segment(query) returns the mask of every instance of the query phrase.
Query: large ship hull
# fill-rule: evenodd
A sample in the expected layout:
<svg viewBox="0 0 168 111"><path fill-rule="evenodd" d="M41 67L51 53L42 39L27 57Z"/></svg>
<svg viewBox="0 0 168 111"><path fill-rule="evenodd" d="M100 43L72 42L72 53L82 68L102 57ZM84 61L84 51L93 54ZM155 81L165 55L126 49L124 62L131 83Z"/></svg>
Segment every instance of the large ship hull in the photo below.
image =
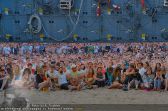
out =
<svg viewBox="0 0 168 111"><path fill-rule="evenodd" d="M0 41L14 41L18 42L23 41L27 42L32 41L60 42L64 41L71 42L94 42L98 41L121 42L140 42L145 41L149 42L168 41L168 7L164 5L164 0L73 0L70 9L62 9L60 6L60 0L0 0Z"/></svg>

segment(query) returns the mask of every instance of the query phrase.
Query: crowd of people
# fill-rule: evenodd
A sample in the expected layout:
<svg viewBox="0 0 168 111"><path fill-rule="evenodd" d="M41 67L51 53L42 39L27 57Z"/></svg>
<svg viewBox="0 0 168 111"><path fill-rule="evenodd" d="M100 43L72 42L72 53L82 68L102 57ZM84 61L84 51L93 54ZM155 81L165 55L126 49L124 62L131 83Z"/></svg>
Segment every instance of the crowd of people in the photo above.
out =
<svg viewBox="0 0 168 111"><path fill-rule="evenodd" d="M96 88L103 87L110 89L121 89L127 91L131 89L152 90L158 91L163 90L168 91L168 42L163 42L159 43L0 43L0 92L7 88L14 87L24 88L31 89L33 88L41 91L45 90L54 91L62 89L71 91L75 90L92 89Z"/></svg>

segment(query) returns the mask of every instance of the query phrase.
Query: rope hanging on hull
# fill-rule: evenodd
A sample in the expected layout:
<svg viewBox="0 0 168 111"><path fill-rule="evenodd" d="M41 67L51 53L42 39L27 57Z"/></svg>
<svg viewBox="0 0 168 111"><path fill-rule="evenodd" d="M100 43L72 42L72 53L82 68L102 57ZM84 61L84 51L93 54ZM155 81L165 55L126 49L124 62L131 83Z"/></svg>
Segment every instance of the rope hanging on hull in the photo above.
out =
<svg viewBox="0 0 168 111"><path fill-rule="evenodd" d="M42 25L40 17L36 14L35 14L31 16L30 17L30 18L28 22L28 27L31 33L32 33L36 34L40 32L42 28ZM38 23L37 22L37 26L33 24L33 20L35 20L36 19Z"/></svg>

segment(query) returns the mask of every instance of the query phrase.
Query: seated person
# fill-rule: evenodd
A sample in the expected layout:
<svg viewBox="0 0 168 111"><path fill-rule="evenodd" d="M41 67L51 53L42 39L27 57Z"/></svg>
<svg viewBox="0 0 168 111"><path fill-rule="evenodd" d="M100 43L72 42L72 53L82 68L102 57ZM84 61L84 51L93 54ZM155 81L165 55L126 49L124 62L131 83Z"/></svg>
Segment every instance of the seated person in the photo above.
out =
<svg viewBox="0 0 168 111"><path fill-rule="evenodd" d="M71 88L71 90L79 90L77 91L81 90L81 83L79 82L81 82L79 77L79 73L77 69L77 67L74 63L71 67L71 71L69 77L68 76Z"/></svg>
<svg viewBox="0 0 168 111"><path fill-rule="evenodd" d="M112 83L113 75L112 77L113 73L113 69L114 68L111 67L107 68L105 75L106 73L106 83L109 87Z"/></svg>
<svg viewBox="0 0 168 111"><path fill-rule="evenodd" d="M166 69L167 65L166 64L162 64L161 71L162 69L162 76L163 80L161 84L161 89L166 89L166 87L167 87L165 83L166 83L166 77L167 71L166 73L167 67Z"/></svg>
<svg viewBox="0 0 168 111"><path fill-rule="evenodd" d="M132 79L129 83L128 86L128 90L132 87L136 89L136 91L139 87L141 82L142 84L143 82L143 81L140 74L139 73L137 69L135 69L135 74L132 75Z"/></svg>
<svg viewBox="0 0 168 111"><path fill-rule="evenodd" d="M13 72L14 78L13 76L12 84L13 86L17 86L18 82L19 81L20 81L22 76L21 73L19 65L15 64L11 67L13 67Z"/></svg>
<svg viewBox="0 0 168 111"><path fill-rule="evenodd" d="M84 64L82 63L81 63L78 68L79 70L80 77L81 79L85 76L86 72L86 68Z"/></svg>
<svg viewBox="0 0 168 111"><path fill-rule="evenodd" d="M125 75L125 79L123 83L124 85L128 86L128 84L132 79L132 75L135 74L135 69L134 64L130 64L128 68L124 74L122 75Z"/></svg>
<svg viewBox="0 0 168 111"><path fill-rule="evenodd" d="M141 80L141 78L139 74L137 69L136 69L134 64L130 64L129 67L124 74L125 74L126 77L125 78L124 83L123 81L124 87L127 86L127 90L129 90L132 85L135 85L136 89L138 89L139 84Z"/></svg>
<svg viewBox="0 0 168 111"><path fill-rule="evenodd" d="M22 75L22 81L21 79L22 85L22 87L26 88L30 88L29 89L33 87L34 87L34 81L31 80L31 72L29 68L25 68Z"/></svg>
<svg viewBox="0 0 168 111"><path fill-rule="evenodd" d="M165 82L165 91L167 91L168 89L168 68L166 69Z"/></svg>
<svg viewBox="0 0 168 111"><path fill-rule="evenodd" d="M152 68L150 67L149 66L146 70L146 74L145 72L146 78L146 82L144 82L144 88L148 90L153 88L154 76L154 74L152 72Z"/></svg>
<svg viewBox="0 0 168 111"><path fill-rule="evenodd" d="M119 66L115 68L113 73L113 77L111 87L110 85L109 89L115 88L119 89L122 88L121 79L121 70Z"/></svg>
<svg viewBox="0 0 168 111"><path fill-rule="evenodd" d="M85 75L85 82L88 89L92 89L93 87L94 81L95 83L94 76L94 70L95 69L91 68L87 71L89 72Z"/></svg>
<svg viewBox="0 0 168 111"><path fill-rule="evenodd" d="M9 77L7 76L5 76L5 71L1 66L0 71L0 91L1 91L7 88L8 84L8 81Z"/></svg>
<svg viewBox="0 0 168 111"><path fill-rule="evenodd" d="M60 88L61 89L68 90L69 88L68 81L67 80L67 76L64 72L62 67L60 67L59 70L59 72L57 76L58 80L58 84Z"/></svg>
<svg viewBox="0 0 168 111"><path fill-rule="evenodd" d="M49 69L46 73L47 79L48 77L51 81L51 90L54 90L52 91L56 90L57 84L58 83L57 78L58 72L59 71L55 70L55 65L54 64L50 64L50 68Z"/></svg>
<svg viewBox="0 0 168 111"><path fill-rule="evenodd" d="M156 75L154 79L154 90L160 91L161 87L161 83L163 80L162 74L162 70L158 68L156 71Z"/></svg>
<svg viewBox="0 0 168 111"><path fill-rule="evenodd" d="M121 80L120 80L122 84L125 80L126 76L126 74L125 76L126 68L126 63L122 63L121 66Z"/></svg>
<svg viewBox="0 0 168 111"><path fill-rule="evenodd" d="M8 78L9 83L11 83L13 79L12 64L11 60L10 62L5 65L6 66L5 70L7 75L9 76L9 80Z"/></svg>
<svg viewBox="0 0 168 111"><path fill-rule="evenodd" d="M13 70L14 80L20 80L21 78L20 72L21 73L19 65L15 64L11 67L13 67Z"/></svg>
<svg viewBox="0 0 168 111"><path fill-rule="evenodd" d="M104 87L105 85L105 74L102 73L102 67L98 67L97 70L96 74L94 75L95 83L98 87Z"/></svg>
<svg viewBox="0 0 168 111"><path fill-rule="evenodd" d="M44 88L49 88L51 85L51 80L45 76L43 69L39 67L36 68L37 73L36 78L36 88L40 90L40 91Z"/></svg>

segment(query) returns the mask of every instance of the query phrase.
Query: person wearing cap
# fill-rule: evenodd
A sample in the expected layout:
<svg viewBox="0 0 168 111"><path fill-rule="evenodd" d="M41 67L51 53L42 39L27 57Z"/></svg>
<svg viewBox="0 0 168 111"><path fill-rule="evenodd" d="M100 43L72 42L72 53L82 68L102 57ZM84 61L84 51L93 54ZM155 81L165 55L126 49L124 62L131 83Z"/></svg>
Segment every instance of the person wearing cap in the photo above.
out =
<svg viewBox="0 0 168 111"><path fill-rule="evenodd" d="M70 76L73 78L77 78L79 74L78 69L77 71L77 67L74 63L73 65L72 63Z"/></svg>
<svg viewBox="0 0 168 111"><path fill-rule="evenodd" d="M74 64L72 64L71 69L70 75L69 79L72 91L73 90L79 90L82 88L80 86L79 73L77 69L77 66Z"/></svg>

